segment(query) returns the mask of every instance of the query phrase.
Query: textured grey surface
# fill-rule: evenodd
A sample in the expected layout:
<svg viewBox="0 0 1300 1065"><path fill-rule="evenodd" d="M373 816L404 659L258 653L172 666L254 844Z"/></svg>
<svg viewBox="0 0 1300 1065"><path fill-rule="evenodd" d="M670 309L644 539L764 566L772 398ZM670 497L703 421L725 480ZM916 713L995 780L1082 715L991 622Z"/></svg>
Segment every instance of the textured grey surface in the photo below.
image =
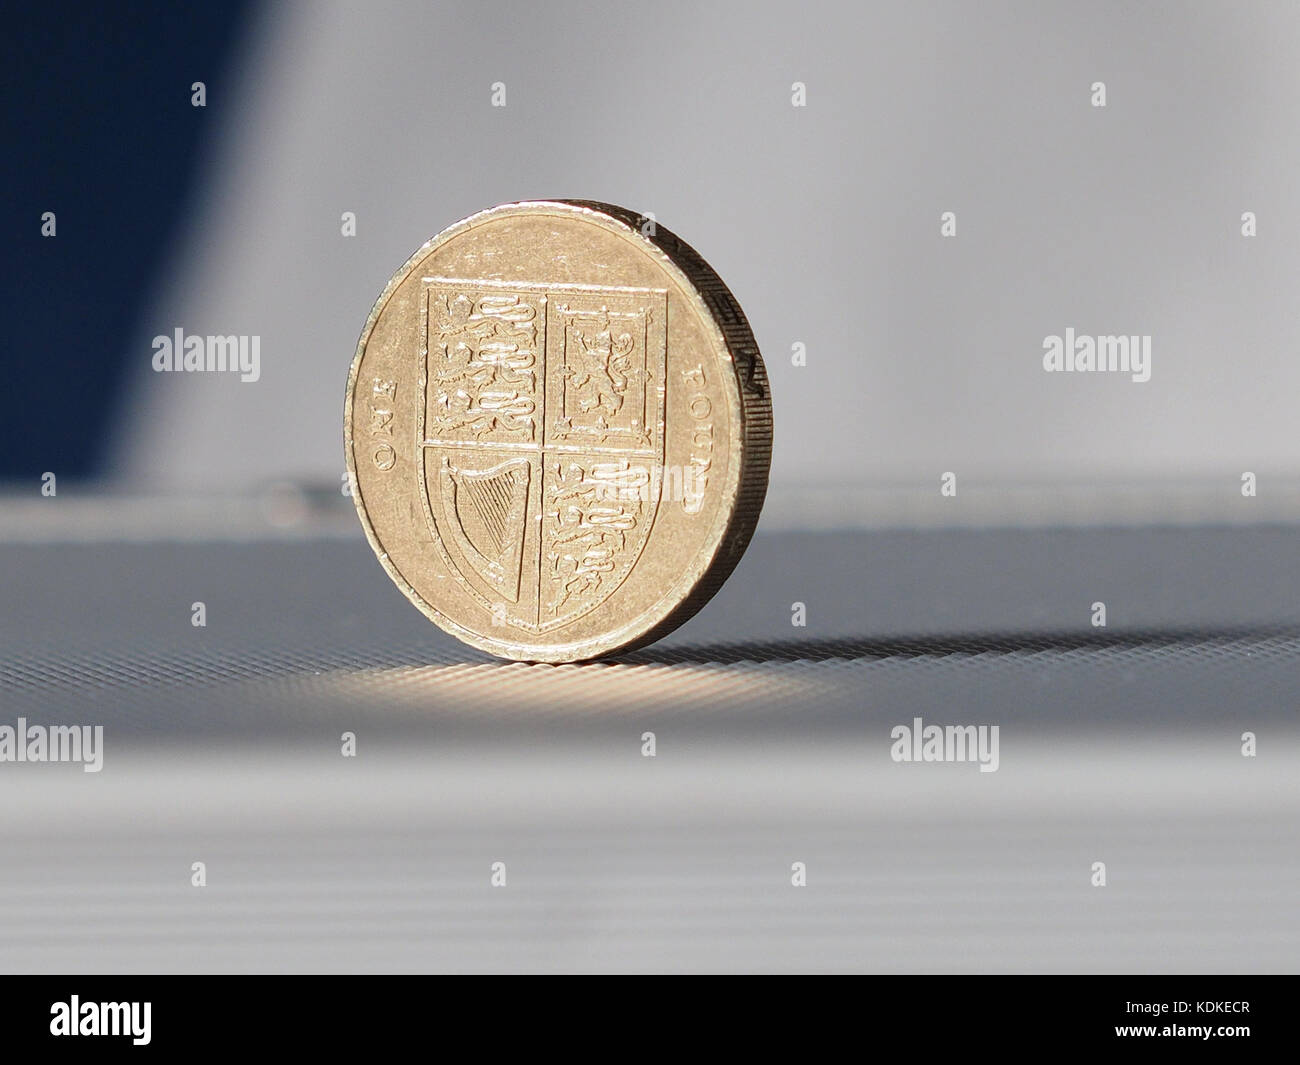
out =
<svg viewBox="0 0 1300 1065"><path fill-rule="evenodd" d="M105 770L92 775L68 765L0 765L0 961L4 970L744 969L1294 971L1300 959L1297 757L1300 753L1300 532L1280 527L1241 529L789 533L761 535L719 599L669 640L617 662L557 667L499 663L446 638L405 603L359 540L3 546L0 719L105 725ZM893 764L888 730L917 716L937 724L998 724L1001 767ZM1100 634L1087 623L1093 600L1107 602L1109 626ZM359 757L340 757L341 731L357 732ZM207 862L209 887L190 887L190 863ZM488 886L491 861L507 862L507 887ZM1110 885L1090 887L1091 862L1107 862ZM789 886L793 861L808 863L809 887ZM1241 757L1240 734L1258 733L1259 757ZM808 627L790 627L791 602L807 603ZM208 627L190 626L193 601L206 602ZM656 732L658 756L640 756L644 731Z"/></svg>

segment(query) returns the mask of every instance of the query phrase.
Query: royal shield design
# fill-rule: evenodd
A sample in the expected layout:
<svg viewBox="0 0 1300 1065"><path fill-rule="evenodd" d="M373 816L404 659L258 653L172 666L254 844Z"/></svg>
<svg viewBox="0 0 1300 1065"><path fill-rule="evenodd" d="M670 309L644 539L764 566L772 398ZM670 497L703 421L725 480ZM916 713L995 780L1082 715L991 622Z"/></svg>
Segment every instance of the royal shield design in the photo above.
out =
<svg viewBox="0 0 1300 1065"><path fill-rule="evenodd" d="M537 634L568 623L604 602L625 579L647 540L659 503L663 477L667 296L664 290L423 278L421 404L417 418L420 488L430 535L454 578L501 622Z"/></svg>

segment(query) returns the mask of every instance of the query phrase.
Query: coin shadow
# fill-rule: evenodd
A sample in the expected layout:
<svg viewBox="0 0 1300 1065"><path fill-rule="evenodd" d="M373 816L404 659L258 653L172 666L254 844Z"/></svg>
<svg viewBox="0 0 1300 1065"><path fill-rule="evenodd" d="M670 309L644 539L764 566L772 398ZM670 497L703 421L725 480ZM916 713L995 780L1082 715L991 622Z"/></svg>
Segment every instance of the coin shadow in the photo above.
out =
<svg viewBox="0 0 1300 1065"><path fill-rule="evenodd" d="M1300 627L1264 627L1186 628L1156 628L1118 632L1075 631L902 635L885 637L722 643L691 645L658 645L606 658L602 662L632 665L711 664L812 661L1027 655L1076 651L1134 651L1178 646L1189 650L1268 639L1300 639Z"/></svg>

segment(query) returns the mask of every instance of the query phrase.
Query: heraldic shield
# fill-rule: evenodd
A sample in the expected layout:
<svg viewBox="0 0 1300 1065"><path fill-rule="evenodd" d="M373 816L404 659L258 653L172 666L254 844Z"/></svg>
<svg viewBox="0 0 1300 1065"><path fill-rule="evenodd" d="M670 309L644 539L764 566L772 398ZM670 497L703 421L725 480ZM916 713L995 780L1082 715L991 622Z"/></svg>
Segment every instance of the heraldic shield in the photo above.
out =
<svg viewBox="0 0 1300 1065"><path fill-rule="evenodd" d="M430 533L453 577L501 622L538 634L572 621L605 601L622 583L645 545L659 504L663 478L667 295L664 290L423 278L422 402L417 419L420 486Z"/></svg>

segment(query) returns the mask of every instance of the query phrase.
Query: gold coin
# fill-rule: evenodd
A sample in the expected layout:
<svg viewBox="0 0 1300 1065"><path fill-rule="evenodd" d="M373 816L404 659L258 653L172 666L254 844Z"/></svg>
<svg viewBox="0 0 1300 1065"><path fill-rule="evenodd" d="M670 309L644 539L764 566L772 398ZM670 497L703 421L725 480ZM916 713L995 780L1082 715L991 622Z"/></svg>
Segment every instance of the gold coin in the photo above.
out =
<svg viewBox="0 0 1300 1065"><path fill-rule="evenodd" d="M771 448L771 402L765 370L746 318L724 283L694 250L652 220L618 207L588 201L536 201L502 205L471 216L431 239L391 279L367 318L350 372L345 403L345 450L352 494L369 542L398 588L432 621L467 643L504 658L556 662L589 659L649 643L685 622L713 596L739 560L752 535L766 490Z"/></svg>

